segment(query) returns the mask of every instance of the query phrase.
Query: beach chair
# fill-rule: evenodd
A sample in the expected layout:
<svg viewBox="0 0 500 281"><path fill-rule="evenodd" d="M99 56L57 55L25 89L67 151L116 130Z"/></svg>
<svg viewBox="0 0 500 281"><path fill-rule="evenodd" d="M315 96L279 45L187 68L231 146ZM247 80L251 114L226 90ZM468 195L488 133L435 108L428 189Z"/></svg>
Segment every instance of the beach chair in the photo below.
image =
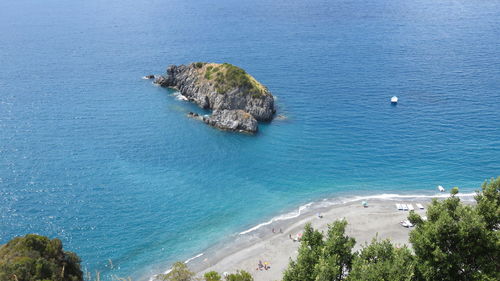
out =
<svg viewBox="0 0 500 281"><path fill-rule="evenodd" d="M397 210L403 210L403 208L401 204L396 204Z"/></svg>
<svg viewBox="0 0 500 281"><path fill-rule="evenodd" d="M409 211L413 211L414 209L413 205L411 204L406 205L408 206Z"/></svg>
<svg viewBox="0 0 500 281"><path fill-rule="evenodd" d="M408 206L406 204L402 204L403 211L408 211Z"/></svg>
<svg viewBox="0 0 500 281"><path fill-rule="evenodd" d="M422 210L424 209L424 206L422 204L418 203L416 204L417 208L418 208Z"/></svg>

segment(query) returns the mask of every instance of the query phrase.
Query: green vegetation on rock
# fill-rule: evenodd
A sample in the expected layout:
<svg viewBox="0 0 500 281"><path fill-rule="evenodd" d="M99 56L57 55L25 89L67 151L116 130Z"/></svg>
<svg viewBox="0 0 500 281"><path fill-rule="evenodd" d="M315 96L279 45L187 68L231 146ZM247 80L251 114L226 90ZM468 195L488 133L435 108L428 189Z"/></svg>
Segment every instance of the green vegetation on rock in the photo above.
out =
<svg viewBox="0 0 500 281"><path fill-rule="evenodd" d="M197 68L201 68L207 63L200 62L196 62L195 64L194 62L194 66Z"/></svg>
<svg viewBox="0 0 500 281"><path fill-rule="evenodd" d="M212 80L215 84L216 91L220 94L224 94L234 89L239 89L242 93L251 95L255 98L258 98L266 94L267 90L263 85L258 82L250 75L240 68L228 63L219 64L209 63L211 64L203 63L195 63L195 67L203 70L203 77L207 80ZM202 67L206 65L206 68Z"/></svg>
<svg viewBox="0 0 500 281"><path fill-rule="evenodd" d="M0 246L0 281L79 281L83 280L82 273L80 266L80 260L77 255L71 252L63 251L62 242L58 239L50 239L43 236L33 234L29 234L23 237L18 237L13 239L4 245Z"/></svg>

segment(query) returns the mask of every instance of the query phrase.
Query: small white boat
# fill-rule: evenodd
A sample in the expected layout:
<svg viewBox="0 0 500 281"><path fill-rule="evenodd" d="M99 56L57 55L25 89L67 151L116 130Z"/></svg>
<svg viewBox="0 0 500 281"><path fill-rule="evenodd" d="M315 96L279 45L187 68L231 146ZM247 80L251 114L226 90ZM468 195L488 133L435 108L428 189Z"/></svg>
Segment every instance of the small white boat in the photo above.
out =
<svg viewBox="0 0 500 281"><path fill-rule="evenodd" d="M444 192L445 190L443 186L440 185L437 187L440 192Z"/></svg>
<svg viewBox="0 0 500 281"><path fill-rule="evenodd" d="M400 223L403 227L410 228L408 227L413 227L413 224L408 220L403 220L405 221L401 221Z"/></svg>
<svg viewBox="0 0 500 281"><path fill-rule="evenodd" d="M398 103L398 97L397 96L393 96L391 99L391 103L396 104L394 103Z"/></svg>

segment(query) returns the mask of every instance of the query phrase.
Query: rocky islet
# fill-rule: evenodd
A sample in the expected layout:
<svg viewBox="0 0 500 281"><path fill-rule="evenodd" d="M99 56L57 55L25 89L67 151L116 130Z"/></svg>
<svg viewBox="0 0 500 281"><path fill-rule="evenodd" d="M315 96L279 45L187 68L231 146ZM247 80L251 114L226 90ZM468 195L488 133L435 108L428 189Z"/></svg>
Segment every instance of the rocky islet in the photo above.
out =
<svg viewBox="0 0 500 281"><path fill-rule="evenodd" d="M219 129L241 132L254 133L258 131L258 121L272 121L275 111L274 98L269 90L241 68L227 63L222 64L214 63L203 63L199 62L186 65L170 65L165 76L154 76L154 83L162 86L176 89L188 100L195 103L202 108L212 110L212 114L203 116L189 112L188 117L193 117Z"/></svg>

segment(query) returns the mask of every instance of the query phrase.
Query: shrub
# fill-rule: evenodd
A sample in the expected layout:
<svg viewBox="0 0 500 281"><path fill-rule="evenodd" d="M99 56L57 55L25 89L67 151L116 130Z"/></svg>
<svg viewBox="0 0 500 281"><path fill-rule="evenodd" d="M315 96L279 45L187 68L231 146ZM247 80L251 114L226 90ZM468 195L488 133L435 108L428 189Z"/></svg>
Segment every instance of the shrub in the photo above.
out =
<svg viewBox="0 0 500 281"><path fill-rule="evenodd" d="M211 78L211 72L207 70L205 73L204 78L208 80L212 79Z"/></svg>
<svg viewBox="0 0 500 281"><path fill-rule="evenodd" d="M43 236L33 234L29 234L23 237L18 237L13 239L6 244L0 247L0 280L5 281L13 281L17 280L30 281L46 280L57 281L79 281L83 280L83 274L80 268L80 260L77 255L71 252L67 252L63 250L62 243L59 239L50 239Z"/></svg>
<svg viewBox="0 0 500 281"><path fill-rule="evenodd" d="M181 262L177 262L175 263L174 263L170 272L166 274L161 274L157 276L157 280L158 279L162 281L192 281L195 274L189 270L189 269L185 263Z"/></svg>
<svg viewBox="0 0 500 281"><path fill-rule="evenodd" d="M221 67L224 71L218 72L215 82L216 82L216 89L217 93L222 94L227 92L235 88L239 88L244 94L250 94L253 98L258 98L262 96L262 90L257 87L251 79L249 75L242 69L228 63L224 63ZM215 72L219 71L218 67L214 69L214 73Z"/></svg>
<svg viewBox="0 0 500 281"><path fill-rule="evenodd" d="M214 271L211 271L204 274L205 281L222 281L222 279L221 275Z"/></svg>
<svg viewBox="0 0 500 281"><path fill-rule="evenodd" d="M230 274L227 276L226 277L226 281L252 281L254 280L250 273L247 272L242 270L243 271L239 271L236 273Z"/></svg>

